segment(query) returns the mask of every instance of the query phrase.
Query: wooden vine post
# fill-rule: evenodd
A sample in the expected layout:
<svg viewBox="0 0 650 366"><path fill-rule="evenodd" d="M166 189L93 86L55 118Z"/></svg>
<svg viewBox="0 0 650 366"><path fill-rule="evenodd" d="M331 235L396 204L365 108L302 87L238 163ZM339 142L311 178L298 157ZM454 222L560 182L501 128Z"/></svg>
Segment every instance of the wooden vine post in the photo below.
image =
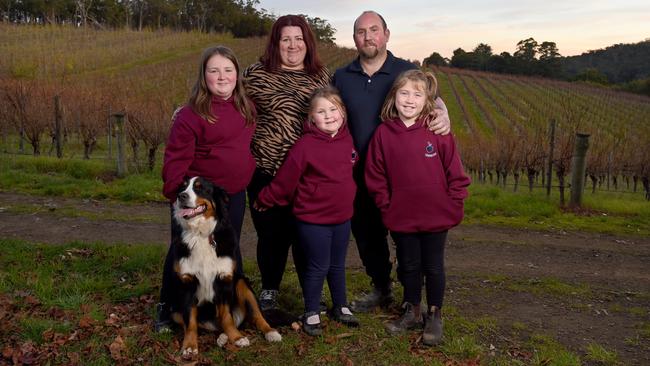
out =
<svg viewBox="0 0 650 366"><path fill-rule="evenodd" d="M115 119L115 123L114 124L117 143L117 173L118 177L122 177L126 176L127 172L126 157L126 140L125 125L125 113L117 113L113 115Z"/></svg>
<svg viewBox="0 0 650 366"><path fill-rule="evenodd" d="M573 208L581 206L583 191L584 193L584 186L586 167L586 155L589 145L589 134L577 133L572 160L571 175L571 193L569 206Z"/></svg>

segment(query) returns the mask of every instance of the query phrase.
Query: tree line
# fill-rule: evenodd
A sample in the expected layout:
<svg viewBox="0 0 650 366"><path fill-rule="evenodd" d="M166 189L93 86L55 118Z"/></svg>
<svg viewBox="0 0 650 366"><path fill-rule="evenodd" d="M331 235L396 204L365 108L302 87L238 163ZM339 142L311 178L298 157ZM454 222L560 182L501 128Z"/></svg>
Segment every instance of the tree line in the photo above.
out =
<svg viewBox="0 0 650 366"><path fill-rule="evenodd" d="M561 73L560 55L555 42L546 41L539 43L532 37L518 42L514 54L503 52L499 54L493 54L492 47L482 42L469 52L459 48L455 50L451 59L446 59L436 52L424 59L423 66L450 66L458 68L501 73L524 75L534 75L548 77L558 77Z"/></svg>
<svg viewBox="0 0 650 366"><path fill-rule="evenodd" d="M72 24L78 26L91 26L97 28L118 28L125 27L136 30L170 28L174 30L230 33L239 38L261 36L267 35L276 17L263 9L258 9L259 0L100 0L0 0L0 20L4 22L38 24ZM318 40L325 42L333 43L335 30L325 19L303 15L311 26Z"/></svg>
<svg viewBox="0 0 650 366"><path fill-rule="evenodd" d="M515 53L503 52L495 55L488 44L482 43L478 44L472 51L466 51L461 48L456 48L450 60L435 52L423 60L423 66L449 66L457 68L517 75L537 76L574 81L582 81L603 85L616 84L615 88L642 94L650 95L650 63L646 60L650 59L650 40L632 44L620 44L608 47L602 50L589 51L578 56L562 57L555 42L546 41L539 43L533 37L517 42Z"/></svg>

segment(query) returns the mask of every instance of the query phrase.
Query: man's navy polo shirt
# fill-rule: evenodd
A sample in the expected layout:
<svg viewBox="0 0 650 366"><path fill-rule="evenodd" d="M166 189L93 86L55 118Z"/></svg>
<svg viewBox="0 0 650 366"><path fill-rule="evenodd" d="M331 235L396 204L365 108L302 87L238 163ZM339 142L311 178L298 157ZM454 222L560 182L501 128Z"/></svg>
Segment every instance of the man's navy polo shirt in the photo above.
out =
<svg viewBox="0 0 650 366"><path fill-rule="evenodd" d="M389 50L387 58L382 66L371 78L363 71L358 57L348 65L337 70L333 77L332 84L339 90L347 110L348 125L358 152L365 158L369 142L375 130L381 122L380 116L382 107L389 91L394 81L402 72L417 68L414 64L394 56Z"/></svg>

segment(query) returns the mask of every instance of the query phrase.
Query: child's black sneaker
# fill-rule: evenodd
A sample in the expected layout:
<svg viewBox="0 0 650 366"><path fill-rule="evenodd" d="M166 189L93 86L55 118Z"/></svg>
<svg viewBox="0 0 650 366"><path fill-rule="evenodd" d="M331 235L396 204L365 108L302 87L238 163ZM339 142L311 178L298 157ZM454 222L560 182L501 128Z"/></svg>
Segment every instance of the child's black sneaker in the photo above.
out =
<svg viewBox="0 0 650 366"><path fill-rule="evenodd" d="M322 331L320 319L320 316L318 312L308 312L303 315L302 319L303 329L305 333L311 336L317 336L322 335Z"/></svg>
<svg viewBox="0 0 650 366"><path fill-rule="evenodd" d="M345 325L349 327L359 327L359 320L356 318L347 305L341 306L336 306L329 310L329 318Z"/></svg>

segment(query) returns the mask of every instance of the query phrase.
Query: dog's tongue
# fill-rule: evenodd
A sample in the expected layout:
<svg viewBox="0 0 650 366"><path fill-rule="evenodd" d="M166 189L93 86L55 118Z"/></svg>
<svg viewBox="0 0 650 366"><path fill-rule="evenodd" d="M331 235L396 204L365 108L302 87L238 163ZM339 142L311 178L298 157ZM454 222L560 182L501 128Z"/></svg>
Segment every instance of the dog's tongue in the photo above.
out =
<svg viewBox="0 0 650 366"><path fill-rule="evenodd" d="M193 217L203 212L205 208L203 205L202 205L195 208L190 208L182 209L180 213L181 213L181 216L186 217Z"/></svg>

